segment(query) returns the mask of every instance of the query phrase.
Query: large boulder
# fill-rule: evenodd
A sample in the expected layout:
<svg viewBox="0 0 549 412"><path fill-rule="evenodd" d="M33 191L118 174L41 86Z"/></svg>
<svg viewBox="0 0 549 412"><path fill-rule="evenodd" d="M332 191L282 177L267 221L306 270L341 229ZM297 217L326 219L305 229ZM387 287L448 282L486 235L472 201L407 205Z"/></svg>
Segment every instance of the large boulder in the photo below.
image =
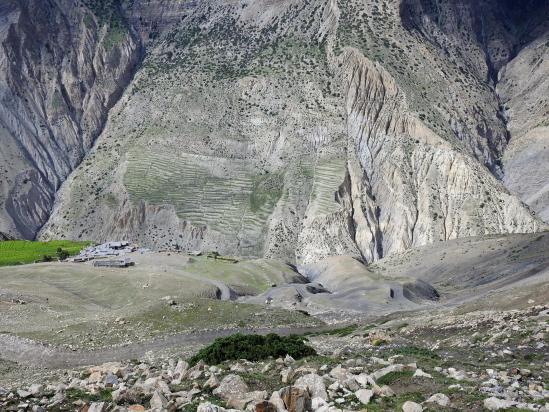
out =
<svg viewBox="0 0 549 412"><path fill-rule="evenodd" d="M436 393L426 400L424 403L434 403L440 406L446 407L450 405L450 400L448 396L442 393Z"/></svg>
<svg viewBox="0 0 549 412"><path fill-rule="evenodd" d="M293 386L307 390L312 398L320 398L324 400L328 400L328 395L326 389L323 378L315 373L311 373L303 376L296 380Z"/></svg>
<svg viewBox="0 0 549 412"><path fill-rule="evenodd" d="M274 391L271 396L269 400L270 403L276 407L277 412L284 412L286 411L286 407L278 391Z"/></svg>
<svg viewBox="0 0 549 412"><path fill-rule="evenodd" d="M405 412L421 412L423 411L423 407L419 404L415 402L411 401L407 401L403 404L402 409L402 411Z"/></svg>
<svg viewBox="0 0 549 412"><path fill-rule="evenodd" d="M278 392L281 398L284 403L285 407L288 412L305 412L312 411L312 407L311 400L308 390L296 387L291 386L283 388Z"/></svg>
<svg viewBox="0 0 549 412"><path fill-rule="evenodd" d="M214 389L213 394L225 400L230 399L228 398L250 392L248 386L242 378L238 375L233 374L229 374L223 378L218 387Z"/></svg>
<svg viewBox="0 0 549 412"><path fill-rule="evenodd" d="M363 404L367 405L370 401L374 394L373 390L365 389L359 389L359 390L355 392L355 395L358 400Z"/></svg>
<svg viewBox="0 0 549 412"><path fill-rule="evenodd" d="M267 391L254 391L252 392L243 393L231 395L226 401L228 406L240 410L244 410L248 404L256 404L260 402L264 401L267 396Z"/></svg>
<svg viewBox="0 0 549 412"><path fill-rule="evenodd" d="M501 399L495 397L491 397L484 400L484 407L489 410L492 411L498 411L498 410L511 408L518 404L517 403L517 402L509 400Z"/></svg>

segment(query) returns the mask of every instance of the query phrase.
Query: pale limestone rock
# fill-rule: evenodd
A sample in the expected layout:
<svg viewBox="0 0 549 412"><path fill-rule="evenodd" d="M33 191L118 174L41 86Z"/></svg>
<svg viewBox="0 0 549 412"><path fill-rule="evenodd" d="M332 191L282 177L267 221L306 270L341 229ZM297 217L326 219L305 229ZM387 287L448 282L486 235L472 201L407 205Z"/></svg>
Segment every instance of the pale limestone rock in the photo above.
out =
<svg viewBox="0 0 549 412"><path fill-rule="evenodd" d="M320 398L324 400L328 400L328 396L324 382L324 379L320 376L316 374L312 373L301 377L296 380L293 386L308 390L311 398Z"/></svg>
<svg viewBox="0 0 549 412"><path fill-rule="evenodd" d="M450 400L448 396L444 394L440 393L436 393L430 397L424 402L427 403L435 403L439 405L440 406L446 407L450 405Z"/></svg>
<svg viewBox="0 0 549 412"><path fill-rule="evenodd" d="M501 399L495 397L492 397L485 399L483 404L485 408L491 411L497 411L497 410L510 408L516 405L518 403L517 402L509 400Z"/></svg>
<svg viewBox="0 0 549 412"><path fill-rule="evenodd" d="M419 404L411 401L407 401L403 404L402 409L402 411L405 412L421 412L423 411L423 407Z"/></svg>
<svg viewBox="0 0 549 412"><path fill-rule="evenodd" d="M355 392L355 394L356 398L363 404L367 405L370 401L374 394L373 390L365 389L361 389Z"/></svg>

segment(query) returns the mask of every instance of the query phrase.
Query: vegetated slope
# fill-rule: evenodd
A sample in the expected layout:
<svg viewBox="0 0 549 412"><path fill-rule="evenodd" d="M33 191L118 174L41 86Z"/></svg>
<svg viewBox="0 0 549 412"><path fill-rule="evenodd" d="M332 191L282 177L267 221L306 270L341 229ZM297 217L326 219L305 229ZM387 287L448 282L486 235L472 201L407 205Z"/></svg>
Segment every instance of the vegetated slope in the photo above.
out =
<svg viewBox="0 0 549 412"><path fill-rule="evenodd" d="M44 0L5 0L0 7L0 121L0 230L18 238L32 239L50 216L56 191L89 150L102 129L109 110L122 92L140 58L140 46L137 38L132 35L117 7L117 1Z"/></svg>
<svg viewBox="0 0 549 412"><path fill-rule="evenodd" d="M94 149L61 190L55 211L40 235L44 238L68 237L101 240L121 236L155 247L214 249L233 254L272 257L306 263L331 255L346 254L368 261L439 240L492 233L536 231L544 226L495 178L502 175L501 157L507 144L506 120L494 85L493 73L524 47L523 40L513 38L513 52L501 51L498 44L507 44L520 23L532 28L529 18L539 12L536 1L524 17L508 20L500 15L494 2L465 2L461 8L450 2L437 2L438 8L427 7L431 2L367 1L263 1L238 5L215 2L136 1L123 5L126 18L146 43L147 57L111 115ZM475 16L482 12L487 16L480 31ZM481 34L489 34L492 46L487 49ZM542 31L535 29L531 38L537 39Z"/></svg>

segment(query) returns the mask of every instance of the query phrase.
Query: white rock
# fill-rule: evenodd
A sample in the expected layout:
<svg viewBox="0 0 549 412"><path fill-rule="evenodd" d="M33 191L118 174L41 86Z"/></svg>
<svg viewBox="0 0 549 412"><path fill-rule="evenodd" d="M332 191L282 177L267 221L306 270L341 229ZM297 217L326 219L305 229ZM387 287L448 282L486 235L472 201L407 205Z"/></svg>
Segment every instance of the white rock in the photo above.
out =
<svg viewBox="0 0 549 412"><path fill-rule="evenodd" d="M427 403L435 403L441 406L445 407L450 405L450 400L448 396L444 394L440 393L436 393L424 402Z"/></svg>
<svg viewBox="0 0 549 412"><path fill-rule="evenodd" d="M277 411L278 412L286 412L284 401L282 399L278 391L274 391L271 396L269 400L270 403L274 405Z"/></svg>
<svg viewBox="0 0 549 412"><path fill-rule="evenodd" d="M31 396L31 392L19 389L18 391L17 389L17 395L21 398L26 398L30 396Z"/></svg>
<svg viewBox="0 0 549 412"><path fill-rule="evenodd" d="M371 361L375 364L380 364L378 365L386 366L390 364L390 362L385 360L381 358L375 357L370 357Z"/></svg>
<svg viewBox="0 0 549 412"><path fill-rule="evenodd" d="M213 391L213 394L220 397L224 399L228 399L231 395L241 395L246 393L250 390L247 385L242 378L238 375L231 374L224 377L221 382L218 388Z"/></svg>
<svg viewBox="0 0 549 412"><path fill-rule="evenodd" d="M324 400L328 400L328 395L326 389L323 378L317 374L311 373L312 374L305 375L296 380L293 386L301 388L309 391L311 398L320 398Z"/></svg>
<svg viewBox="0 0 549 412"><path fill-rule="evenodd" d="M106 411L107 407L107 404L104 402L92 402L88 409L88 412L102 412Z"/></svg>
<svg viewBox="0 0 549 412"><path fill-rule="evenodd" d="M287 383L294 377L295 373L292 367L289 367L284 369L280 372L281 378L282 383Z"/></svg>
<svg viewBox="0 0 549 412"><path fill-rule="evenodd" d="M43 390L44 389L43 385L39 384L32 384L29 388L28 390L31 394L35 396L40 394Z"/></svg>
<svg viewBox="0 0 549 412"><path fill-rule="evenodd" d="M500 399L495 397L491 397L484 400L484 407L489 410L492 411L496 411L502 409L510 408L516 405L517 403L518 402L508 400Z"/></svg>
<svg viewBox="0 0 549 412"><path fill-rule="evenodd" d="M459 381L466 379L466 373L463 371L459 371L454 368L449 368L448 371L448 375L449 377Z"/></svg>
<svg viewBox="0 0 549 412"><path fill-rule="evenodd" d="M374 385L375 383L371 376L365 373L360 373L362 374L356 375L354 377L356 381L361 387L365 387L368 385Z"/></svg>
<svg viewBox="0 0 549 412"><path fill-rule="evenodd" d="M180 360L179 360L175 368L174 373L174 377L178 378L182 378L185 374L185 373L188 369L189 365L186 361Z"/></svg>
<svg viewBox="0 0 549 412"><path fill-rule="evenodd" d="M417 369L414 373L413 377L420 377L432 379L432 376L429 374L420 369Z"/></svg>
<svg viewBox="0 0 549 412"><path fill-rule="evenodd" d="M209 403L202 403L197 407L197 412L224 412L227 410L226 409L216 405Z"/></svg>
<svg viewBox="0 0 549 412"><path fill-rule="evenodd" d="M358 400L363 404L367 405L370 401L374 394L373 390L365 389L359 389L359 390L355 392L355 395Z"/></svg>
<svg viewBox="0 0 549 412"><path fill-rule="evenodd" d="M423 410L422 406L419 404L411 401L407 401L403 404L402 409L402 411L405 412L422 412Z"/></svg>
<svg viewBox="0 0 549 412"><path fill-rule="evenodd" d="M377 386L379 385L374 385L373 387L373 391L375 395L383 397L387 397L394 396L394 392L389 386L385 385L381 387Z"/></svg>

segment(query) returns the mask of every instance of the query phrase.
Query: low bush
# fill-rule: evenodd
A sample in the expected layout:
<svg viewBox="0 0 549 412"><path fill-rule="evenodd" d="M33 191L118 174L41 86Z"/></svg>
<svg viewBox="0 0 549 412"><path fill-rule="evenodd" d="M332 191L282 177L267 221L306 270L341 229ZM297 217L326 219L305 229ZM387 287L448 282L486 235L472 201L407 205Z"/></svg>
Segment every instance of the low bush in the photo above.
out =
<svg viewBox="0 0 549 412"><path fill-rule="evenodd" d="M407 370L403 371L396 372L398 371L388 373L377 380L376 382L379 386L386 385L390 385L396 381L399 380L411 378L413 376L414 372Z"/></svg>
<svg viewBox="0 0 549 412"><path fill-rule="evenodd" d="M287 336L280 336L275 334L261 335L252 335L236 334L228 337L218 338L210 345L202 349L194 356L189 361L193 365L201 360L210 365L215 365L227 360L231 360L246 359L250 361L256 361L272 357L279 357L289 355L296 359L317 354L314 349L305 344L304 338L296 335Z"/></svg>

